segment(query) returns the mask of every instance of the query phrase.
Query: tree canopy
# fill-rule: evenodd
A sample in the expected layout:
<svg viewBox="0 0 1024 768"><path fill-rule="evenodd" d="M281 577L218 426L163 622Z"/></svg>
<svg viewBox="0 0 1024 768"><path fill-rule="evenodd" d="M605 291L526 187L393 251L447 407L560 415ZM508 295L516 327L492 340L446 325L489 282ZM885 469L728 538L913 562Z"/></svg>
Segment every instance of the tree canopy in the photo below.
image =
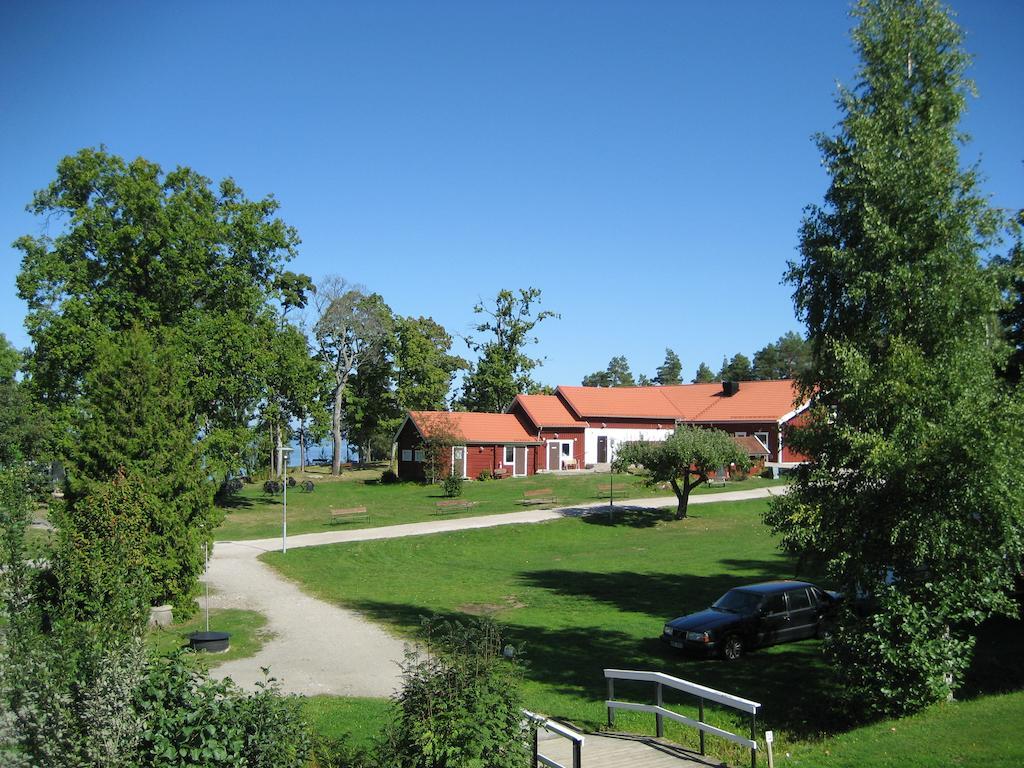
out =
<svg viewBox="0 0 1024 768"><path fill-rule="evenodd" d="M799 471L788 495L774 499L766 519L788 550L821 567L849 595L868 590L877 609L867 615L844 612L831 647L845 703L871 713L902 714L949 695L970 660L970 638L963 630L995 611L1010 611L1007 588L1021 566L1024 453L1020 396L1001 388L994 375L1003 351L990 325L999 297L979 261L999 222L977 189L977 170L961 168L959 120L972 87L964 75L969 59L962 46L962 33L937 0L861 0L853 36L860 63L854 88L839 91L840 125L835 136L820 136L817 141L832 181L822 206L810 206L802 225L800 257L787 272L798 314L807 326L814 364L800 378L804 394L816 396L805 426L792 431L790 445L813 460Z"/></svg>
<svg viewBox="0 0 1024 768"><path fill-rule="evenodd" d="M460 405L469 411L502 412L510 407L517 394L534 391L539 385L532 379L531 372L542 363L541 359L530 357L526 352L526 347L538 343L538 338L532 334L537 325L548 319L560 317L555 311L535 309L541 300L541 290L530 287L514 292L506 289L499 291L493 305L480 301L474 308L474 313L488 318L474 326L474 330L483 337L467 339L467 345L480 356L464 379Z"/></svg>
<svg viewBox="0 0 1024 768"><path fill-rule="evenodd" d="M691 383L711 383L717 380L714 373L706 363L702 362L699 365L694 377Z"/></svg>
<svg viewBox="0 0 1024 768"><path fill-rule="evenodd" d="M205 431L245 427L263 393L266 367L261 344L273 315L271 299L302 302L303 283L299 276L283 272L283 265L295 255L299 235L275 215L279 204L271 197L251 201L231 178L216 184L185 166L165 173L158 165L141 158L129 162L102 149L84 149L59 161L56 179L35 194L28 210L61 226L56 236L23 236L14 243L24 256L17 280L19 297L28 302L26 324L34 346L25 364L30 388L62 427L68 427L101 338L137 325L144 329L177 328L192 342L183 348L190 393L198 405Z"/></svg>
<svg viewBox="0 0 1024 768"><path fill-rule="evenodd" d="M616 356L611 358L606 369L585 376L581 382L583 386L602 387L622 387L637 386L627 360L625 356Z"/></svg>
<svg viewBox="0 0 1024 768"><path fill-rule="evenodd" d="M666 348L664 362L658 367L653 382L658 385L678 385L682 384L682 364L678 355L671 348Z"/></svg>

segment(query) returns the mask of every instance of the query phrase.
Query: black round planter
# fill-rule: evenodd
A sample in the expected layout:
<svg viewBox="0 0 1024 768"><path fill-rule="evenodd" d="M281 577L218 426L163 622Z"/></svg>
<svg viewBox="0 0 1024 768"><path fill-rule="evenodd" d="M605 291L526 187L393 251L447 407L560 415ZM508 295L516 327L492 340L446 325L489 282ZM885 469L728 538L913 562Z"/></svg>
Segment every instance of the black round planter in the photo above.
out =
<svg viewBox="0 0 1024 768"><path fill-rule="evenodd" d="M197 651L210 652L222 652L228 650L230 634L225 632L210 631L192 633L188 636L191 648Z"/></svg>

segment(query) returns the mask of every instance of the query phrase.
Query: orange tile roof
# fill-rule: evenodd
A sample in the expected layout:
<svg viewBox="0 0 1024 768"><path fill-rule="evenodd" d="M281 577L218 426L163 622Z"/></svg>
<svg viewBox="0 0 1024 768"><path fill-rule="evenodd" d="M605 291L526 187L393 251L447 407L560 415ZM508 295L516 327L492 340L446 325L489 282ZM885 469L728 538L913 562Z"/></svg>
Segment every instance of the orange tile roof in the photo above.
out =
<svg viewBox="0 0 1024 768"><path fill-rule="evenodd" d="M410 411L409 416L422 436L429 439L433 430L441 427L445 424L450 424L453 431L468 444L539 443L535 435L531 435L515 415L488 413L429 411Z"/></svg>
<svg viewBox="0 0 1024 768"><path fill-rule="evenodd" d="M586 422L577 420L566 407L563 401L555 395L521 395L517 396L510 410L514 409L518 403L527 416L537 427L562 428L572 427L583 428L587 426Z"/></svg>
<svg viewBox="0 0 1024 768"><path fill-rule="evenodd" d="M776 380L772 381L746 381L740 383L739 391L730 397L723 395L721 382L672 386L608 388L582 387L559 387L557 391L579 417L584 419L617 418L656 419L701 422L724 421L777 421L796 410L797 391L793 380Z"/></svg>
<svg viewBox="0 0 1024 768"><path fill-rule="evenodd" d="M771 455L769 451L755 436L733 436L733 440L740 448L745 453L749 456L766 456Z"/></svg>

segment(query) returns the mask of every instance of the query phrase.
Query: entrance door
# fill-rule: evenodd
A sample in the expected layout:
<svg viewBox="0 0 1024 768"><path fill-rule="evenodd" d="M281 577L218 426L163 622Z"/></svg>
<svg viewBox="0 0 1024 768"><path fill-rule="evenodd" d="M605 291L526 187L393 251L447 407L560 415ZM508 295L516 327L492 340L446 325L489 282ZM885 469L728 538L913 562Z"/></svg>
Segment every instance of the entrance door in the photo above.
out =
<svg viewBox="0 0 1024 768"><path fill-rule="evenodd" d="M560 456L561 451L559 442L549 442L547 450L547 468L550 470L557 470L561 469Z"/></svg>
<svg viewBox="0 0 1024 768"><path fill-rule="evenodd" d="M597 463L603 464L608 462L608 436L597 436Z"/></svg>
<svg viewBox="0 0 1024 768"><path fill-rule="evenodd" d="M524 446L515 446L514 463L514 476L525 476L527 473L527 448Z"/></svg>
<svg viewBox="0 0 1024 768"><path fill-rule="evenodd" d="M455 446L452 450L452 475L462 478L466 476L465 468L466 454L466 448L463 446Z"/></svg>

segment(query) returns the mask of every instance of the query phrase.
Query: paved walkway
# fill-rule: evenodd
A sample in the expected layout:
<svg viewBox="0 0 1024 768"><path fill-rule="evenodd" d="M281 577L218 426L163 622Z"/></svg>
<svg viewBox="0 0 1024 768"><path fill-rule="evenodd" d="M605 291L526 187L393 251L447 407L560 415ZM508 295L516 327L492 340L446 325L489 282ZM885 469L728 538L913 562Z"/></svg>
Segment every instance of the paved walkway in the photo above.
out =
<svg viewBox="0 0 1024 768"><path fill-rule="evenodd" d="M710 768L725 765L717 761L683 749L669 742L652 738L613 734L586 734L581 752L581 761L584 768L691 768ZM572 745L568 740L556 737L542 738L539 747L539 753L565 766L572 766Z"/></svg>
<svg viewBox="0 0 1024 768"><path fill-rule="evenodd" d="M262 667L268 667L287 693L388 697L400 684L399 663L403 657L405 643L355 612L311 597L257 559L260 554L281 549L281 538L231 542L217 542L213 548L208 579L211 589L210 608L239 608L257 611L267 617L267 629L274 637L254 656L224 663L212 672L217 677L229 677L250 690L263 678ZM345 542L386 539L515 524L534 523L599 512L608 508L605 502L577 506L452 519L442 519L402 525L297 535L288 538L289 549ZM690 505L761 498L786 492L784 487L775 487L692 496ZM617 507L658 508L677 504L674 497L615 501Z"/></svg>

